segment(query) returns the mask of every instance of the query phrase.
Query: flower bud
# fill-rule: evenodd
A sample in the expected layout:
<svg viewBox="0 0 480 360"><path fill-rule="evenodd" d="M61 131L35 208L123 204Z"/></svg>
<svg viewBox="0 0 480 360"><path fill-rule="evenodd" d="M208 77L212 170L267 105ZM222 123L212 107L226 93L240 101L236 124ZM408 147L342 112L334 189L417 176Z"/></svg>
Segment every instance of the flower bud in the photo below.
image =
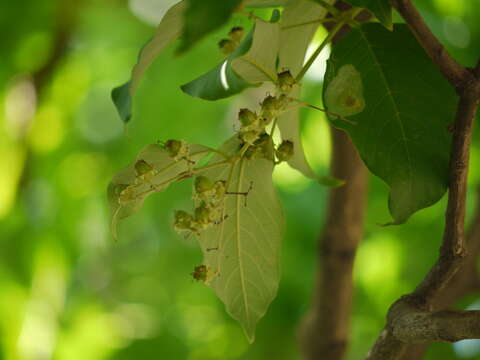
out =
<svg viewBox="0 0 480 360"><path fill-rule="evenodd" d="M191 274L193 278L197 281L201 281L205 282L207 280L207 276L208 270L206 266L206 265L201 264L203 265L195 266L194 268L194 272L192 273Z"/></svg>
<svg viewBox="0 0 480 360"><path fill-rule="evenodd" d="M252 124L257 120L257 115L249 109L243 108L241 109L240 110L238 116L239 120L243 126L248 126Z"/></svg>
<svg viewBox="0 0 480 360"><path fill-rule="evenodd" d="M198 224L205 225L210 223L210 211L207 207L205 203L202 203L200 206L195 209L195 220Z"/></svg>
<svg viewBox="0 0 480 360"><path fill-rule="evenodd" d="M254 131L246 131L248 132L241 133L240 136L241 140L248 144L253 144L254 142L258 137L258 132Z"/></svg>
<svg viewBox="0 0 480 360"><path fill-rule="evenodd" d="M279 89L283 92L289 92L296 83L295 79L292 75L289 70L287 70L278 74L278 78L277 82Z"/></svg>
<svg viewBox="0 0 480 360"><path fill-rule="evenodd" d="M223 39L219 41L218 45L224 55L229 55L234 52L237 46L235 42L236 41L234 41L230 39Z"/></svg>
<svg viewBox="0 0 480 360"><path fill-rule="evenodd" d="M174 157L178 155L181 150L182 146L182 142L178 140L170 139L165 142L164 147L169 153L172 157Z"/></svg>
<svg viewBox="0 0 480 360"><path fill-rule="evenodd" d="M195 180L195 191L200 194L203 193L204 193L212 189L213 188L213 184L211 181L211 180L204 176L197 176Z"/></svg>
<svg viewBox="0 0 480 360"><path fill-rule="evenodd" d="M232 41L240 42L244 35L244 29L241 27L233 27L230 31L228 35L229 35L230 39L234 40Z"/></svg>
<svg viewBox="0 0 480 360"><path fill-rule="evenodd" d="M144 160L137 160L134 166L137 176L139 176L144 175L153 170L153 167L150 165Z"/></svg>
<svg viewBox="0 0 480 360"><path fill-rule="evenodd" d="M284 140L277 149L276 152L276 156L280 162L284 161L288 161L293 155L294 153L294 143L288 140Z"/></svg>

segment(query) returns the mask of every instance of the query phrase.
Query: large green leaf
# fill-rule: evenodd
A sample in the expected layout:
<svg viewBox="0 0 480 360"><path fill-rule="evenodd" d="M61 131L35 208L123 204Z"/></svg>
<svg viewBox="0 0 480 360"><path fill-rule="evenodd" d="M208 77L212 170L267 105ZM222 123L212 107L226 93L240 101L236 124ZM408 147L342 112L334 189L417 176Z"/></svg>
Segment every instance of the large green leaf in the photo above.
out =
<svg viewBox="0 0 480 360"><path fill-rule="evenodd" d="M361 75L365 105L364 111L350 117L358 125L353 125L330 116L335 126L345 130L349 133L361 156L370 170L385 181L390 187L389 208L395 224L399 224L404 222L416 211L434 204L442 197L447 188L449 155L451 136L447 129L454 116L456 96L454 91L438 71L405 25L396 25L393 32L388 31L378 24L368 24L353 30L334 46L328 65L324 86L326 90L343 65L352 65Z"/></svg>
<svg viewBox="0 0 480 360"><path fill-rule="evenodd" d="M169 9L164 16L159 24L153 37L142 49L139 54L137 62L132 71L131 78L128 82L112 90L112 99L118 111L121 118L124 122L128 122L131 117L131 108L132 98L139 85L141 78L147 69L159 55L163 50L167 46L180 36L183 26L183 14L186 7L185 1L182 1Z"/></svg>
<svg viewBox="0 0 480 360"><path fill-rule="evenodd" d="M182 42L178 49L178 52L184 52L191 48L198 41L208 34L224 25L229 19L232 14L239 6L242 0L186 0L187 4L187 8L185 12L185 24L182 36Z"/></svg>
<svg viewBox="0 0 480 360"><path fill-rule="evenodd" d="M252 45L248 52L232 61L232 66L235 72L243 79L250 83L260 83L266 81L271 81L275 82L277 77L276 64L280 39L280 27L278 23L265 22L261 20L257 20L256 22Z"/></svg>
<svg viewBox="0 0 480 360"><path fill-rule="evenodd" d="M392 7L389 0L346 0L347 2L356 7L360 7L365 8L371 11L375 16L384 26L390 30L394 29L393 28L392 15Z"/></svg>
<svg viewBox="0 0 480 360"><path fill-rule="evenodd" d="M182 86L181 89L190 96L197 97L207 100L216 100L228 97L236 94L251 86L255 86L255 83L268 80L272 77L276 77L275 62L277 57L278 47L278 24L271 22L265 22L261 20L256 20L255 26L245 38L237 49L216 67L203 75L188 83ZM265 47L265 44L271 36L272 46ZM276 21L276 12L272 17L272 21ZM235 72L238 70L245 79Z"/></svg>
<svg viewBox="0 0 480 360"><path fill-rule="evenodd" d="M300 0L285 8L282 17L281 45L279 51L279 69L288 69L295 77L299 72L303 65L306 52L314 34L318 27L318 23L302 26L290 27L294 25L320 19L326 15L325 9L312 1ZM326 185L338 185L341 183L328 177L321 177L316 175L306 160L300 136L300 121L299 110L292 110L280 116L278 123L281 133L283 139L292 141L294 144L294 153L292 157L288 162L290 166L304 174L306 176L314 179ZM301 93L300 88L297 88L291 96L299 98Z"/></svg>
<svg viewBox="0 0 480 360"><path fill-rule="evenodd" d="M283 213L272 182L273 161L261 158L249 160L245 159L239 160L233 166L229 165L207 171L202 174L212 179L223 180L229 183L228 192L244 192L251 188L246 198L242 195L226 195L222 207L222 214L225 220L203 232L199 239L204 256L204 264L216 274L209 284L224 303L228 313L242 324L249 341L253 343L256 325L260 318L264 316L269 305L276 295L280 277L280 247L284 229L284 220ZM239 149L239 142L236 137L230 140L221 148L223 152L234 154ZM213 158L212 162L222 160Z"/></svg>
<svg viewBox="0 0 480 360"><path fill-rule="evenodd" d="M111 212L111 229L114 238L117 238L117 226L119 221L132 215L140 209L146 197L153 193L165 190L170 184L175 177L192 169L196 162L210 153L210 149L200 145L190 145L188 159L174 159L162 146L155 144L151 144L142 149L133 163L113 177L108 187L107 193ZM140 161L144 161L152 169L144 174L139 174L136 165Z"/></svg>

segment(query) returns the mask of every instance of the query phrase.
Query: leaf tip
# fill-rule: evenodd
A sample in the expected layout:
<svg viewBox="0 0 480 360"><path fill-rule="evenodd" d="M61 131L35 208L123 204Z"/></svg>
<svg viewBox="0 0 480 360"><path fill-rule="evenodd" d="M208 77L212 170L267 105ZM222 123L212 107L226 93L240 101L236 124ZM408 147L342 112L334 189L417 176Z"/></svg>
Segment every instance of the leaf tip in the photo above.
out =
<svg viewBox="0 0 480 360"><path fill-rule="evenodd" d="M132 99L131 97L130 90L131 80L122 85L115 88L111 91L111 98L113 102L120 117L124 123L128 123L132 117L131 110Z"/></svg>

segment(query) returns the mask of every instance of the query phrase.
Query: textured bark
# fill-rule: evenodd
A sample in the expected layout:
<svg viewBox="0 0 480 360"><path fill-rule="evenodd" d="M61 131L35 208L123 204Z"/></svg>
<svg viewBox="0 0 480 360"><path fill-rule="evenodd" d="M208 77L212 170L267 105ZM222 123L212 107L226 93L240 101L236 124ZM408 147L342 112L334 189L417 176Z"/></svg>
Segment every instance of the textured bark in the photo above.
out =
<svg viewBox="0 0 480 360"><path fill-rule="evenodd" d="M346 180L346 185L331 190L330 194L326 224L320 239L319 250L319 261L313 302L310 314L306 317L302 329L301 339L303 352L306 359L338 360L342 358L347 346L350 329L350 316L353 294L352 273L354 258L359 241L363 234L363 216L365 207L367 180L367 174L366 169L353 146L347 135L339 130L332 129L333 144L332 175L338 178Z"/></svg>

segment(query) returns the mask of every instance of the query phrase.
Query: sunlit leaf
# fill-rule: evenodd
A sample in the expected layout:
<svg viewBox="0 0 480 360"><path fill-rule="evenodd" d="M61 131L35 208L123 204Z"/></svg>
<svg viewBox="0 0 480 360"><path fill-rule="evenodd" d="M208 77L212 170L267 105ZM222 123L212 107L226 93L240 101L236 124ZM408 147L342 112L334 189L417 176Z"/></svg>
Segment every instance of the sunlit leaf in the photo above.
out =
<svg viewBox="0 0 480 360"><path fill-rule="evenodd" d="M167 46L179 37L183 27L183 14L186 7L185 1L182 1L168 10L160 22L152 39L140 51L136 65L132 69L131 79L126 83L112 90L112 98L121 118L124 122L128 122L131 117L131 108L132 98L136 91L143 75L147 69L165 48Z"/></svg>
<svg viewBox="0 0 480 360"><path fill-rule="evenodd" d="M319 25L317 23L301 26L290 27L295 25L320 19L326 15L326 11L319 5L313 2L304 0L299 0L286 8L282 15L282 24L281 39L279 53L279 69L288 69L295 77L299 72L303 65L306 52L315 32ZM300 136L300 121L299 110L292 110L280 116L278 123L283 139L292 141L294 144L294 153L292 158L288 160L288 164L306 176L314 179L325 185L333 186L340 185L340 181L327 177L320 177L315 174L306 160ZM293 97L299 98L301 93L298 87L292 94Z"/></svg>
<svg viewBox="0 0 480 360"><path fill-rule="evenodd" d="M181 180L181 174L188 175L188 171L192 169L196 162L210 153L210 149L200 145L189 145L189 154L184 158L176 159L169 154L162 146L155 144L151 144L142 149L133 163L113 177L108 187L108 197L111 213L111 228L114 238L117 238L117 225L119 221L132 215L140 209L146 197L153 193L163 191L174 181Z"/></svg>
<svg viewBox="0 0 480 360"><path fill-rule="evenodd" d="M393 28L392 15L392 8L391 4L389 0L346 0L347 2L356 7L360 7L365 8L371 11L375 16L384 26L390 30L394 29Z"/></svg>
<svg viewBox="0 0 480 360"><path fill-rule="evenodd" d="M227 22L234 11L239 7L241 0L185 0L187 4L187 8L185 12L185 26L182 35L182 42L178 50L179 53L185 52L189 49L197 42L211 32L219 28Z"/></svg>
<svg viewBox="0 0 480 360"><path fill-rule="evenodd" d="M393 32L388 31L378 24L368 24L353 30L334 46L328 65L324 87L328 88L342 66L352 64L358 71L362 78L365 107L363 111L350 117L358 125L353 125L331 116L334 125L348 132L363 159L370 170L385 181L390 187L389 208L395 224L399 224L404 222L416 211L434 204L443 196L447 188L449 155L451 136L447 129L454 116L456 97L455 92L437 70L409 30L406 25L396 25Z"/></svg>
<svg viewBox="0 0 480 360"><path fill-rule="evenodd" d="M276 66L280 37L280 27L278 23L265 22L257 19L252 44L248 52L232 61L232 66L235 72L243 79L250 83L260 83L266 81L276 81L277 73Z"/></svg>
<svg viewBox="0 0 480 360"><path fill-rule="evenodd" d="M250 342L254 341L255 328L259 319L263 317L269 305L276 295L280 276L280 247L284 229L284 217L272 181L273 161L261 158L249 160L238 160L235 164L207 171L203 174L212 179L228 181L228 192L249 192L246 196L238 194L226 195L222 208L224 221L202 233L199 240L204 256L204 264L216 273L209 284L224 303L229 314L241 323ZM222 152L235 153L239 148L239 142L236 137L227 142L222 148Z"/></svg>

